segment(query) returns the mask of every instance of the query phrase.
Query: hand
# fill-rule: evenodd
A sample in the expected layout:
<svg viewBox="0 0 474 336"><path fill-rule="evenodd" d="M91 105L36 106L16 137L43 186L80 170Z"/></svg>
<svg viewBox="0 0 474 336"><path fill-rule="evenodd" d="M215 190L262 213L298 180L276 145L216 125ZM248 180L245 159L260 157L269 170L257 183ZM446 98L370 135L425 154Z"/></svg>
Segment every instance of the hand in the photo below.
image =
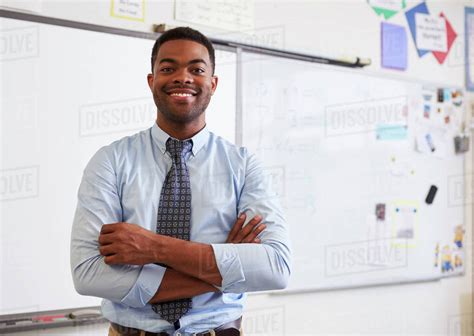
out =
<svg viewBox="0 0 474 336"><path fill-rule="evenodd" d="M261 241L257 236L266 228L266 224L261 224L262 218L260 215L256 215L243 229L242 227L246 219L246 214L244 213L239 216L227 238L226 243L260 243Z"/></svg>
<svg viewBox="0 0 474 336"><path fill-rule="evenodd" d="M120 223L106 224L102 226L98 241L100 245L99 251L101 255L105 257L105 264L121 264L142 265L156 262L157 244L158 235L135 224L125 223Z"/></svg>

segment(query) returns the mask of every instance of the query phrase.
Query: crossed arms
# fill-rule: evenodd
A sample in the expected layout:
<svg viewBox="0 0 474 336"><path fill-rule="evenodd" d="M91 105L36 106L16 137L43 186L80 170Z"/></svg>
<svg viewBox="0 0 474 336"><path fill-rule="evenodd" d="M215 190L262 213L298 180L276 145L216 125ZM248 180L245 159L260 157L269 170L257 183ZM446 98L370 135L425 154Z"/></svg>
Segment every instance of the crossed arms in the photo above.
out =
<svg viewBox="0 0 474 336"><path fill-rule="evenodd" d="M269 196L261 168L251 157L247 158L245 179L235 211L248 214L249 218L258 212L261 216L261 223L267 226L258 226L260 222L242 227L238 219L226 240L224 235L221 243L204 243L184 241L156 234L152 229L151 223L157 223L149 198L158 199L158 194L133 195L135 201L131 206L122 202L121 185L116 172L121 170L112 150L105 146L91 160L85 170L78 195L78 201L71 238L71 266L75 288L80 294L100 297L131 307L143 307L147 304L185 297L190 297L208 292L240 293L285 288L290 272L290 252L286 224L273 196ZM143 226L122 223L124 217ZM133 191L139 190L139 186L133 186Z"/></svg>
<svg viewBox="0 0 474 336"><path fill-rule="evenodd" d="M175 299L188 298L208 292L216 292L222 283L222 277L217 266L211 245L186 241L154 233L135 224L123 223L116 223L103 225L99 238L100 253L104 258L104 262L109 265L123 264L142 265L153 263L159 263L168 265L158 290L148 303L164 302ZM260 243L258 236L266 227L261 221L261 216L255 216L247 225L243 226L247 216L243 214L237 219L225 243Z"/></svg>

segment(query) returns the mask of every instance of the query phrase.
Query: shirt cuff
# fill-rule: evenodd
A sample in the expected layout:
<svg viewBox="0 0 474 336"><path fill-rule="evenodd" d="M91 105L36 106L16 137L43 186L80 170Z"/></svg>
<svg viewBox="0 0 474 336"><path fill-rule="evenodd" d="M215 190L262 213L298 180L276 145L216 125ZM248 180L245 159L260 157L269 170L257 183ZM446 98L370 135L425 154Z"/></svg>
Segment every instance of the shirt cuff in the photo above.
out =
<svg viewBox="0 0 474 336"><path fill-rule="evenodd" d="M155 294L159 287L163 278L166 268L155 264L145 264L142 268L137 280L126 296L120 302L130 307L137 308L144 307Z"/></svg>
<svg viewBox="0 0 474 336"><path fill-rule="evenodd" d="M220 273L222 277L222 286L217 288L224 292L230 287L237 283L245 281L245 277L243 269L239 255L237 250L233 244L211 244L214 251L215 259Z"/></svg>

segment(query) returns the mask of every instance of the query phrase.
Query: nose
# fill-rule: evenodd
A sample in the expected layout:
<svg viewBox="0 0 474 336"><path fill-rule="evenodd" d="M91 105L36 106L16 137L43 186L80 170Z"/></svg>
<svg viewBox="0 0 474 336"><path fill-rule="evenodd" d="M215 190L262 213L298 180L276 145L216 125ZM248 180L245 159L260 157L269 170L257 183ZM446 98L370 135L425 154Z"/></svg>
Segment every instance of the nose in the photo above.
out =
<svg viewBox="0 0 474 336"><path fill-rule="evenodd" d="M182 69L175 71L175 77L173 78L173 82L175 83L188 84L193 82L193 78L189 71L185 68L183 69Z"/></svg>

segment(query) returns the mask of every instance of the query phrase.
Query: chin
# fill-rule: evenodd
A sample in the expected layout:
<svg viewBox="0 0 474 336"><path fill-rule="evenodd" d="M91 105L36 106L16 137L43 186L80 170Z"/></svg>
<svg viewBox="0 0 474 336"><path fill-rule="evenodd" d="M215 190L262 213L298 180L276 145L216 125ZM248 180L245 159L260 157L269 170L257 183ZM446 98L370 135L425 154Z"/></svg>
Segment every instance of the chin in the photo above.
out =
<svg viewBox="0 0 474 336"><path fill-rule="evenodd" d="M175 111L177 112L172 112L164 113L162 114L166 117L165 118L176 123L185 124L190 123L199 119L203 112L196 112L192 111L182 112Z"/></svg>

